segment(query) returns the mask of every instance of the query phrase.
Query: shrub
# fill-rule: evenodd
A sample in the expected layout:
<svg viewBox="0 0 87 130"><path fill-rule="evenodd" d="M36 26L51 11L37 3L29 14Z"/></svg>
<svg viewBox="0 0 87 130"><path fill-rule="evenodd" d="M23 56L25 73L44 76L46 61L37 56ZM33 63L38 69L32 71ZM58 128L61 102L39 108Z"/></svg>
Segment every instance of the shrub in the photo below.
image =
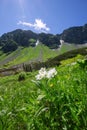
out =
<svg viewBox="0 0 87 130"><path fill-rule="evenodd" d="M19 81L25 80L26 78L26 73L25 72L21 72L19 75L18 80Z"/></svg>
<svg viewBox="0 0 87 130"><path fill-rule="evenodd" d="M18 44L14 41L12 40L8 40L6 44L2 47L2 49L5 53L14 51L18 48Z"/></svg>
<svg viewBox="0 0 87 130"><path fill-rule="evenodd" d="M78 59L77 62L81 68L85 68L87 65L87 60L85 59L86 60L82 60Z"/></svg>

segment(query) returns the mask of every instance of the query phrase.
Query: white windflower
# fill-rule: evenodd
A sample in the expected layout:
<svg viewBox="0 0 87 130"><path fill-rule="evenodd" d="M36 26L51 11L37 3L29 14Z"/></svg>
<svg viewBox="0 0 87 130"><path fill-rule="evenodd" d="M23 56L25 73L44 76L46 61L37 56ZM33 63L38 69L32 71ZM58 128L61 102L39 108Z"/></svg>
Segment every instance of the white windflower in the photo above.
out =
<svg viewBox="0 0 87 130"><path fill-rule="evenodd" d="M50 69L47 73L46 77L49 78L50 78L54 77L57 73L56 69L54 68L52 69Z"/></svg>
<svg viewBox="0 0 87 130"><path fill-rule="evenodd" d="M41 68L39 71L39 74L34 77L38 80L41 80L43 78L49 78L47 79L54 77L57 73L56 69L55 68L51 69L48 71L47 72L45 68Z"/></svg>
<svg viewBox="0 0 87 130"><path fill-rule="evenodd" d="M39 74L35 76L36 80L41 80L42 78L40 74Z"/></svg>
<svg viewBox="0 0 87 130"><path fill-rule="evenodd" d="M45 68L41 68L39 71L39 74L42 75L46 76L46 72L47 73Z"/></svg>
<svg viewBox="0 0 87 130"><path fill-rule="evenodd" d="M41 68L39 71L39 74L34 77L38 80L42 80L40 79L45 78L47 73L45 68Z"/></svg>

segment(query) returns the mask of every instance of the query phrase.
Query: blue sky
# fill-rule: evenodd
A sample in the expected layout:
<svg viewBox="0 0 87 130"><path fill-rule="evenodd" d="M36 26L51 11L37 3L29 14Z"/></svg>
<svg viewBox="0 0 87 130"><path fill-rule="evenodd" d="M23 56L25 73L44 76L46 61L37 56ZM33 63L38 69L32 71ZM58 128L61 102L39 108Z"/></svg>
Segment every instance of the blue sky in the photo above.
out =
<svg viewBox="0 0 87 130"><path fill-rule="evenodd" d="M87 23L87 0L0 0L0 34L1 36L4 32L5 33L12 31L16 29L20 29L31 30L38 33L40 32L53 33L53 34L62 33L63 30L73 26L81 26Z"/></svg>

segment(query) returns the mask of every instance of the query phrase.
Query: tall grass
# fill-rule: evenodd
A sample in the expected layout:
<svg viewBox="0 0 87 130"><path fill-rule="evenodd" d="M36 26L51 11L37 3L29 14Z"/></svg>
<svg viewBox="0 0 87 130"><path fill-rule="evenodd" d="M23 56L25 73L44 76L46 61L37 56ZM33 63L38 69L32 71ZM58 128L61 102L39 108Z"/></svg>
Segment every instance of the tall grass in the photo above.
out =
<svg viewBox="0 0 87 130"><path fill-rule="evenodd" d="M37 99L37 111L35 111L35 115L33 119L33 126L31 129L36 129L59 130L86 130L87 124L87 85L87 81L85 77L87 72L84 72L87 70L80 70L80 68L76 66L72 67L64 67L60 72L58 69L58 74L55 78L47 80L44 80L37 82L37 85L39 89L39 93ZM36 105L35 108L36 110Z"/></svg>
<svg viewBox="0 0 87 130"><path fill-rule="evenodd" d="M53 78L44 78L40 80L36 80L35 77L36 76L38 72L30 73L26 73L26 79L20 82L18 80L18 75L0 78L0 130L87 130L87 77L86 79L87 73L87 69L85 64L84 68L78 63L77 63L73 65L69 64L65 66L56 67L57 73Z"/></svg>

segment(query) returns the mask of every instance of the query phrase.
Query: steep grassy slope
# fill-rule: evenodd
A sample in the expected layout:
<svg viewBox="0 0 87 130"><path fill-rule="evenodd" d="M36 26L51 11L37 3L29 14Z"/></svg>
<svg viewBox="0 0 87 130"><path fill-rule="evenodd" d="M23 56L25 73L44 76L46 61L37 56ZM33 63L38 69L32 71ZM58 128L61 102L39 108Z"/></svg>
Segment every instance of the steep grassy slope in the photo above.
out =
<svg viewBox="0 0 87 130"><path fill-rule="evenodd" d="M19 75L16 75L4 77L0 78L0 130L64 130L62 129L71 130L86 130L87 126L87 74L87 64L85 64L84 68L77 63L76 64L72 64L73 60L70 60L66 65L58 67L56 67L57 73L54 78L48 79L43 79L38 81L34 78L38 73L39 72L26 73L25 80L19 81L18 80ZM74 60L75 63L78 59L76 57L76 61Z"/></svg>
<svg viewBox="0 0 87 130"><path fill-rule="evenodd" d="M78 45L74 44L64 43L62 44L61 45L61 46L59 50L59 54L72 50L84 47L87 47L87 44L80 45L79 43Z"/></svg>
<svg viewBox="0 0 87 130"><path fill-rule="evenodd" d="M20 47L15 51L9 54L7 54L0 52L0 56L1 54L0 59L0 64L1 66L4 65L8 67L9 65L9 67L14 65L23 63L24 62L38 61L41 60L39 61L44 61L51 57L55 57L58 53L56 50L54 51L48 48L48 47L41 44L42 45L39 45L35 47L28 47L26 48Z"/></svg>
<svg viewBox="0 0 87 130"><path fill-rule="evenodd" d="M56 56L65 52L79 48L83 47L81 46L83 45L79 46L81 45L76 46L75 44L70 44L64 43L59 49L53 50L49 49L48 47L43 45L44 44L39 44L38 46L34 47L28 47L26 48L20 47L15 51L11 53L7 54L2 52L1 50L0 53L0 68L5 67L10 67L18 64L25 63L23 62L28 63L34 61L34 62L39 61L45 61L50 58L52 58Z"/></svg>

